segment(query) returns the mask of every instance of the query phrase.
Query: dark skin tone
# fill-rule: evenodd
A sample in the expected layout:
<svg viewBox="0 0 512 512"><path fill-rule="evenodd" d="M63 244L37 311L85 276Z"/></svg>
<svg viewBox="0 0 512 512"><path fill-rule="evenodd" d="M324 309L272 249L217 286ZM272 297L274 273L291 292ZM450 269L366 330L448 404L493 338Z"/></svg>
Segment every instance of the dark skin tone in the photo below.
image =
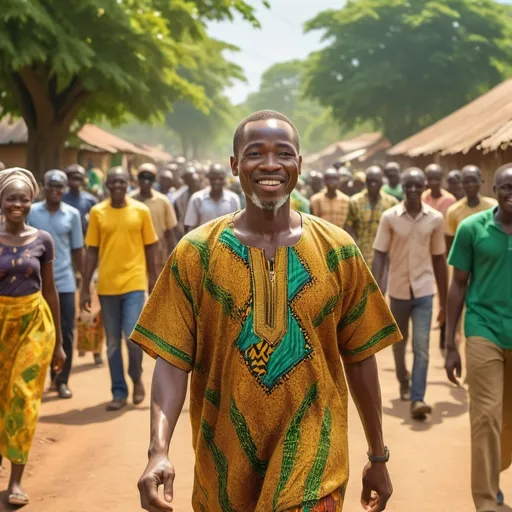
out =
<svg viewBox="0 0 512 512"><path fill-rule="evenodd" d="M453 170L448 173L447 180L447 189L458 201L464 197L464 191L462 187L462 175L460 171L456 170Z"/></svg>
<svg viewBox="0 0 512 512"><path fill-rule="evenodd" d="M442 170L440 166L436 164L430 164L425 170L426 177L427 181L427 186L430 190L433 198L440 198L442 194L441 190L442 176Z"/></svg>
<svg viewBox="0 0 512 512"><path fill-rule="evenodd" d="M388 180L389 184L392 188L396 188L400 182L400 165L395 162L390 162L385 166L384 173Z"/></svg>
<svg viewBox="0 0 512 512"><path fill-rule="evenodd" d="M405 172L402 179L405 197L405 207L407 212L412 218L416 218L422 211L421 195L425 188L425 177L423 172L418 169L412 169ZM440 324L444 324L447 297L448 279L448 269L445 254L441 255L432 255L432 263L435 277L439 293L440 309L437 319ZM382 292L386 293L385 284L385 277L387 253L375 250L372 272Z"/></svg>
<svg viewBox="0 0 512 512"><path fill-rule="evenodd" d="M339 184L339 175L337 171L333 169L325 171L324 179L325 185L327 189L327 197L332 199L336 197L336 194L338 190Z"/></svg>
<svg viewBox="0 0 512 512"><path fill-rule="evenodd" d="M171 189L174 185L174 176L170 170L164 170L159 174L158 181L160 186L160 190L163 194L167 194Z"/></svg>
<svg viewBox="0 0 512 512"><path fill-rule="evenodd" d="M106 185L110 193L111 206L114 208L123 208L127 205L126 196L129 178L126 171L116 169L108 173L107 178ZM81 310L91 312L91 303L90 284L99 259L99 247L93 247L89 246L86 253L85 266L83 281L80 297L80 304ZM157 274L155 260L155 244L145 245L145 255L146 263L149 279L149 292L151 293L157 278Z"/></svg>
<svg viewBox="0 0 512 512"><path fill-rule="evenodd" d="M324 178L321 173L320 173L316 171L311 171L309 177L308 183L311 189L312 194L315 194L319 192L323 189L324 183Z"/></svg>
<svg viewBox="0 0 512 512"><path fill-rule="evenodd" d="M235 217L235 234L242 243L263 250L267 259L274 258L277 247L295 245L302 235L302 224L300 214L290 209L289 195L295 186L301 169L302 159L296 147L292 129L280 120L251 122L246 126L238 154L230 158L233 175L238 176L247 199L247 208ZM173 484L175 472L168 455L170 441L184 402L188 381L187 373L174 367L162 359L158 359L155 369L152 391L151 436L148 465L139 482L142 507L151 512L172 511ZM375 357L371 357L362 362L345 365L346 376L362 420L371 454L384 455L380 390ZM372 512L383 511L392 492L392 487L385 463L370 463L364 468L362 500L363 507ZM158 496L158 488L162 484L164 488L164 500ZM257 196L260 206L252 200L253 194Z"/></svg>
<svg viewBox="0 0 512 512"><path fill-rule="evenodd" d="M211 190L210 196L217 201L221 199L226 182L226 172L222 169L211 169L208 174L208 179L210 184Z"/></svg>
<svg viewBox="0 0 512 512"><path fill-rule="evenodd" d="M4 221L0 226L0 241L6 245L15 246L23 246L32 242L37 236L38 230L26 224L25 220L30 210L32 203L31 193L27 184L20 180L12 183L4 190L0 199L0 204L4 217ZM60 314L58 294L55 286L53 270L53 262L41 264L42 293L50 309L56 328L56 343L52 363L52 367L57 374L61 371L66 358L62 345L62 337L60 325ZM26 496L21 486L21 482L25 465L12 463L10 479L8 487L8 494L18 494L22 496Z"/></svg>
<svg viewBox="0 0 512 512"><path fill-rule="evenodd" d="M467 200L468 206L472 208L477 207L480 203L480 190L483 182L479 168L475 166L465 166L462 171L462 187ZM454 236L446 234L445 236L447 248L447 254L449 254L454 240Z"/></svg>
<svg viewBox="0 0 512 512"><path fill-rule="evenodd" d="M447 325L446 332L446 350L445 369L449 380L453 383L459 386L462 372L462 361L456 341L456 334L457 328L462 312L468 284L471 273L454 267L453 276L448 295ZM505 168L501 171L498 171L493 189L498 202L498 208L495 214L495 219L497 223L508 236L512 236L512 168Z"/></svg>
<svg viewBox="0 0 512 512"><path fill-rule="evenodd" d="M68 186L70 191L74 196L78 196L84 184L84 180L85 176L82 174L78 173L68 174Z"/></svg>

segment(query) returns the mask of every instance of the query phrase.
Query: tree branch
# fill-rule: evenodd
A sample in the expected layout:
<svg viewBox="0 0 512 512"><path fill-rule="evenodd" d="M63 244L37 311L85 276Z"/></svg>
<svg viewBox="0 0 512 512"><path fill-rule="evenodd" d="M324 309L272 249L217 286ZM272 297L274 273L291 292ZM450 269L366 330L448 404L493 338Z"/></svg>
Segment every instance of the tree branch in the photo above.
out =
<svg viewBox="0 0 512 512"><path fill-rule="evenodd" d="M23 81L17 72L13 72L11 75L13 85L12 90L15 97L20 108L23 118L29 129L35 129L37 120L36 114L32 98Z"/></svg>
<svg viewBox="0 0 512 512"><path fill-rule="evenodd" d="M18 74L31 98L33 104L35 115L35 126L44 119L54 119L54 110L48 94L47 83L43 85L32 67L26 66L18 70Z"/></svg>

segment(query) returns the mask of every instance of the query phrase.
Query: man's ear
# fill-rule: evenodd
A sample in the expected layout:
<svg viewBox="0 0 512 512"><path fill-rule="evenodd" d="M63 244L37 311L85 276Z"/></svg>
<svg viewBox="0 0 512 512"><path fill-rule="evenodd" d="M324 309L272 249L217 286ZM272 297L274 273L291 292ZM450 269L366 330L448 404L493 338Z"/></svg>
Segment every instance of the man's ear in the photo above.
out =
<svg viewBox="0 0 512 512"><path fill-rule="evenodd" d="M230 159L230 165L232 172L233 176L237 177L238 175L239 177L238 167L238 163L237 159L233 156L231 156Z"/></svg>
<svg viewBox="0 0 512 512"><path fill-rule="evenodd" d="M300 176L302 173L302 163L303 159L302 155L299 155L299 160L298 158L299 165L298 167L299 173Z"/></svg>

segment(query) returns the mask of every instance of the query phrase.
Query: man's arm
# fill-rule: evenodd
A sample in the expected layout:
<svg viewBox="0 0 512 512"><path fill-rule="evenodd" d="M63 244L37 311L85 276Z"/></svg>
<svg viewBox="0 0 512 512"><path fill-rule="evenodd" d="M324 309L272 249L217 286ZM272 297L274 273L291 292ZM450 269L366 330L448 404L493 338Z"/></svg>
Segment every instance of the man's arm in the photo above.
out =
<svg viewBox="0 0 512 512"><path fill-rule="evenodd" d="M368 453L373 456L385 456L385 447L382 428L382 405L377 363L374 355L360 362L344 364L349 387L360 416L368 443ZM388 471L385 463L369 463L365 468L363 475L363 489L361 498L363 503L372 506L371 510L376 512L384 510L393 490ZM372 499L371 491L377 492L378 500Z"/></svg>
<svg viewBox="0 0 512 512"><path fill-rule="evenodd" d="M445 233L446 249L446 257L448 257L450 253L453 242L455 237L451 235Z"/></svg>
<svg viewBox="0 0 512 512"><path fill-rule="evenodd" d="M432 255L432 261L434 273L439 293L440 309L438 320L441 325L443 325L445 321L446 306L448 287L448 268L445 254L438 255Z"/></svg>
<svg viewBox="0 0 512 512"><path fill-rule="evenodd" d="M78 272L81 277L83 277L84 271L84 249L82 248L78 248L80 249L76 249L72 250L72 259L74 267L76 272Z"/></svg>
<svg viewBox="0 0 512 512"><path fill-rule="evenodd" d="M379 251L375 249L374 252L374 257L372 267L372 273L380 289L382 294L385 295L386 291L386 278L386 269L387 253Z"/></svg>
<svg viewBox="0 0 512 512"><path fill-rule="evenodd" d="M446 339L446 356L445 367L449 381L459 385L458 379L460 379L462 371L462 365L460 356L456 342L456 333L458 324L462 313L470 272L454 268L453 278L450 286L448 294L446 316L447 320Z"/></svg>
<svg viewBox="0 0 512 512"><path fill-rule="evenodd" d="M149 462L144 473L139 481L138 486L141 496L141 506L146 510L173 511L170 503L173 498L173 483L175 476L174 468L169 459L168 455L171 439L177 422L183 407L188 383L188 373L175 367L163 359L158 358L154 370L151 395L151 435L148 453ZM158 489L159 485L164 485L164 501L158 497Z"/></svg>
<svg viewBox="0 0 512 512"><path fill-rule="evenodd" d="M146 266L148 274L149 280L149 293L151 293L157 280L158 276L156 268L156 244L151 244L149 245L145 245L145 252Z"/></svg>
<svg viewBox="0 0 512 512"><path fill-rule="evenodd" d="M164 235L166 242L168 253L170 255L174 249L176 245L176 239L174 231L174 229L170 229L165 232Z"/></svg>
<svg viewBox="0 0 512 512"><path fill-rule="evenodd" d="M91 303L90 288L92 277L97 266L99 257L99 247L88 246L85 259L85 268L83 276L83 280L80 299L80 309L89 312L91 311Z"/></svg>

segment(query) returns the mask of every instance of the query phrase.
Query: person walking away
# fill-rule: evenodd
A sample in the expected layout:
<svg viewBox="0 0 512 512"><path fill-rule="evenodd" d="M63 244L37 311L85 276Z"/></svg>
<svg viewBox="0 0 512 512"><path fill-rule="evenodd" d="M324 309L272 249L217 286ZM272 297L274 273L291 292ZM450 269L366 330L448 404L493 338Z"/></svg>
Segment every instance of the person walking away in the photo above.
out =
<svg viewBox="0 0 512 512"><path fill-rule="evenodd" d="M81 166L77 164L72 164L64 169L68 179L68 190L62 197L63 202L75 208L80 212L83 235L85 237L88 225L89 214L92 207L98 204L98 200L95 196L84 190L85 182L87 177L85 169ZM99 367L103 366L103 361L101 353L97 352L93 354L95 365ZM85 356L85 352L79 352L79 357Z"/></svg>
<svg viewBox="0 0 512 512"><path fill-rule="evenodd" d="M464 190L465 197L457 202L448 209L446 217L446 224L445 231L447 247L447 252L449 253L458 227L461 222L469 216L494 207L498 204L494 198L487 197L480 195L480 190L483 183L481 172L477 166L469 165L462 168L462 186Z"/></svg>
<svg viewBox="0 0 512 512"><path fill-rule="evenodd" d="M145 392L141 378L142 370L142 352L140 348L129 341L128 338L142 310L148 285L147 276L149 276L149 292L156 282L155 250L158 239L153 226L149 209L146 205L127 196L129 176L127 171L121 167L114 167L107 174L106 184L111 197L92 208L90 214L89 225L85 240L87 247L84 276L80 302L82 310L91 311L90 283L94 272L98 266L98 292L107 341L107 351L112 387L113 400L107 405L107 411L118 411L127 405L128 390L124 374L121 341L123 332L127 341L129 362L128 373L133 383L133 404L138 405L144 400Z"/></svg>
<svg viewBox="0 0 512 512"><path fill-rule="evenodd" d="M448 208L457 202L455 197L441 187L443 172L441 167L437 164L430 164L425 169L426 180L428 189L422 193L422 201L438 211L446 218ZM446 325L444 322L440 327L440 350L445 350L445 329Z"/></svg>
<svg viewBox="0 0 512 512"><path fill-rule="evenodd" d="M138 169L138 188L130 194L130 197L142 202L149 208L152 220L158 239L156 250L156 270L158 275L161 271L176 244L174 230L177 225L177 221L174 209L165 195L153 189L157 174L156 166L150 163L144 163Z"/></svg>
<svg viewBox="0 0 512 512"><path fill-rule="evenodd" d="M457 201L464 197L464 191L462 187L462 174L460 170L453 170L448 173L447 178L447 191L455 197Z"/></svg>
<svg viewBox="0 0 512 512"><path fill-rule="evenodd" d="M174 203L174 207L178 223L178 224L175 230L176 240L179 241L184 236L185 232L184 220L188 207L188 205L193 194L201 190L201 179L195 167L189 166L185 171L183 175L184 186L179 190L175 196Z"/></svg>
<svg viewBox="0 0 512 512"><path fill-rule="evenodd" d="M396 162L388 162L384 168L384 174L387 179L388 183L384 184L383 189L384 192L395 197L398 201L402 201L404 198L404 193L403 188L401 182L401 169L400 165Z"/></svg>
<svg viewBox="0 0 512 512"><path fill-rule="evenodd" d="M466 306L465 324L466 346L467 381L469 388L471 436L471 471L472 495L477 512L497 512L497 505L503 504L505 498L499 488L500 470L504 471L511 466L512 458L512 312L511 308L512 286L512 163L499 167L495 175L494 192L497 198L498 206L475 214L463 220L458 228L448 261L455 268L448 296L446 369L449 380L456 384L461 377L462 368L461 359L456 342L456 333L464 302Z"/></svg>
<svg viewBox="0 0 512 512"><path fill-rule="evenodd" d="M373 245L377 232L380 219L383 213L390 208L398 204L398 200L382 191L384 174L381 168L377 166L370 166L366 172L366 189L350 198L347 219L345 228L349 234L353 237L359 248L368 267L372 268L374 254Z"/></svg>
<svg viewBox="0 0 512 512"><path fill-rule="evenodd" d="M343 229L347 218L349 201L350 198L338 190L339 184L339 175L337 170L333 168L326 170L324 177L326 189L312 196L310 200L311 206L311 213Z"/></svg>
<svg viewBox="0 0 512 512"><path fill-rule="evenodd" d="M210 221L233 212L240 210L240 201L236 194L225 188L226 182L226 170L218 164L213 164L210 168L208 174L208 178L210 186L192 195L189 202L184 220L185 230L187 232Z"/></svg>
<svg viewBox="0 0 512 512"><path fill-rule="evenodd" d="M316 217L290 210L290 193L294 190L301 168L298 133L290 120L278 112L262 111L242 121L235 133L231 165L234 176L239 176L246 198L246 209L214 221L187 235L177 246L143 312L131 338L157 359L153 378L151 436L148 465L139 483L142 507L147 510L172 510L174 470L167 450L187 392L188 373L192 371L190 415L193 427L196 467L192 505L194 510L237 510L248 512L276 510L341 512L348 477L347 388L342 363L368 439L370 461L363 472L362 503L366 510L383 511L392 491L385 461L389 458L382 432L380 391L375 353L402 338L389 310L352 239L343 230ZM158 486L164 485L164 498L158 496Z"/></svg>
<svg viewBox="0 0 512 512"><path fill-rule="evenodd" d="M411 402L411 417L416 420L424 420L432 410L425 402L429 357L429 340L433 305L434 277L439 291L440 310L437 321L443 324L448 282L442 214L421 202L421 195L425 188L425 176L422 170L415 168L410 168L402 175L405 201L383 213L379 225L374 245L373 274L383 293L386 291L385 280L386 259L389 253L389 293L392 312L405 339L393 346L397 378L400 385L400 399ZM405 357L410 319L413 327L412 339L414 358L411 387L409 374L407 370Z"/></svg>
<svg viewBox="0 0 512 512"><path fill-rule="evenodd" d="M28 224L39 230L48 232L52 237L55 249L54 271L55 283L58 294L63 349L66 355L66 360L62 370L58 375L53 371L51 372L52 386L58 393L59 398L68 399L72 397L72 392L69 387L69 380L72 367L75 323L76 313L76 283L75 270L81 277L83 273L84 249L84 241L80 216L80 212L62 201L63 195L68 183L67 175L59 170L50 170L44 174L44 186L45 200L33 205L27 219Z"/></svg>
<svg viewBox="0 0 512 512"><path fill-rule="evenodd" d="M0 204L5 220L0 226L0 344L0 445L0 465L4 456L11 462L11 471L6 499L10 505L21 506L29 503L29 497L20 485L34 436L47 371L50 364L56 373L61 370L65 360L60 327L59 302L53 275L54 248L51 236L26 224L25 220L39 191L36 180L29 171L19 168L11 168L0 171Z"/></svg>

